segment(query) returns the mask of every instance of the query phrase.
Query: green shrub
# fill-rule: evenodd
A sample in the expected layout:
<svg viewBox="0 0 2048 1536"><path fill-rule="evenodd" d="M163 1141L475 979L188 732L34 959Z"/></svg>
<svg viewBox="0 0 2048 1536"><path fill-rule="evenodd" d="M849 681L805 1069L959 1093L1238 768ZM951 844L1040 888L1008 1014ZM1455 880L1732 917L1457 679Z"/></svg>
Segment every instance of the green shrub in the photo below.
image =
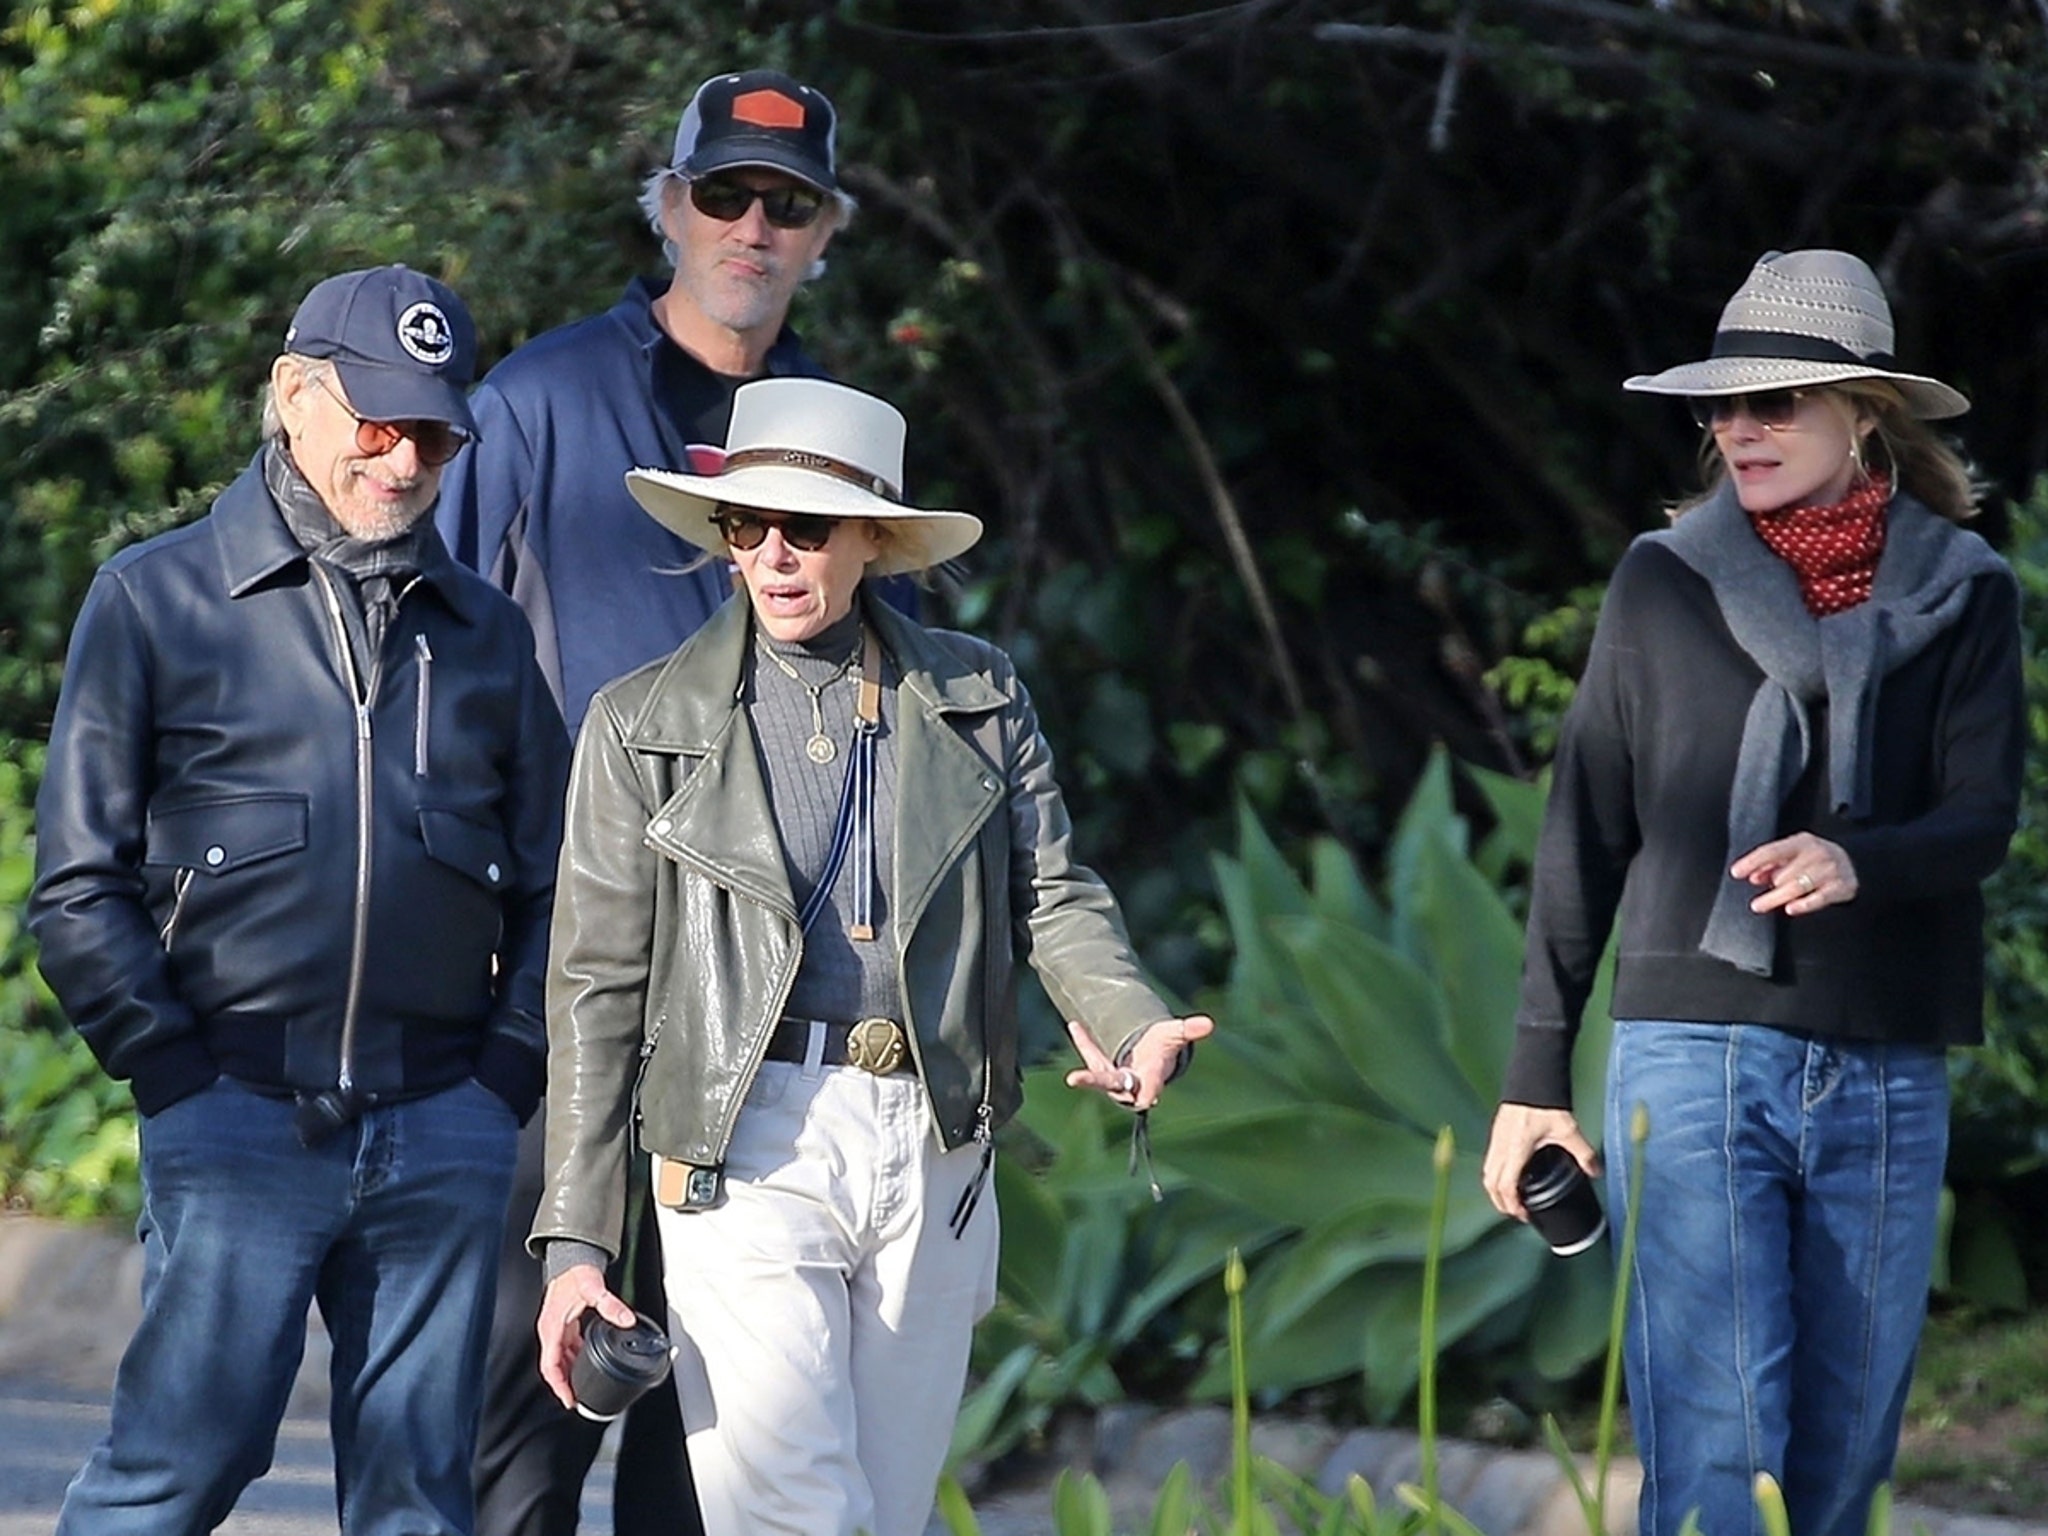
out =
<svg viewBox="0 0 2048 1536"><path fill-rule="evenodd" d="M1390 1420L1416 1388L1415 1328L1423 1305L1435 1132L1450 1126L1460 1148L1444 1232L1440 1329L1473 1374L1491 1383L1515 1377L1570 1378L1599 1354L1613 1284L1604 1265L1553 1265L1534 1234L1496 1214L1480 1188L1479 1164L1512 1038L1522 947L1521 923L1502 886L1530 861L1541 808L1541 787L1473 771L1493 826L1477 847L1453 797L1450 763L1439 754L1404 811L1391 846L1384 899L1369 890L1349 856L1327 841L1310 847L1311 882L1299 881L1254 819L1243 817L1238 858L1215 861L1236 955L1228 985L1202 1003L1222 1025L1200 1068L1174 1089L1155 1126L1156 1148L1175 1188L1191 1184L1269 1222L1253 1253L1247 1299L1253 1392L1275 1397L1318 1383L1360 1376L1367 1415ZM1590 1009L1575 1088L1584 1123L1597 1131L1605 1055L1605 982ZM1228 1355L1217 1346L1191 1390L1218 1397L1227 1390Z"/></svg>
<svg viewBox="0 0 2048 1536"><path fill-rule="evenodd" d="M72 1219L133 1215L139 1206L136 1117L126 1086L107 1079L81 1039L67 1028L8 1021L0 1026L0 1151L0 1207Z"/></svg>
<svg viewBox="0 0 2048 1536"><path fill-rule="evenodd" d="M1277 1536L1284 1530L1312 1536L1484 1536L1443 1497L1438 1478L1435 1382L1442 1271L1458 1158L1451 1130L1444 1126L1434 1139L1421 1306L1414 1349L1421 1366L1419 1482L1395 1487L1395 1502L1382 1509L1372 1488L1355 1474L1337 1494L1324 1493L1309 1479L1251 1451L1245 1266L1234 1248L1223 1267L1227 1301L1230 1392L1233 1414L1231 1467L1216 1495L1225 1507L1215 1508L1184 1461L1166 1476L1143 1530L1154 1536ZM1616 1291L1602 1334L1606 1361L1589 1480L1552 1418L1544 1422L1550 1449L1569 1485L1588 1536L1609 1530L1608 1503L1627 1293ZM1112 1536L1116 1529L1107 1491L1094 1475L1063 1471L1054 1487L1054 1536ZM980 1536L980 1524L958 1482L947 1476L939 1486L938 1513L954 1536ZM1782 1491L1769 1475L1757 1478L1755 1499L1768 1536L1791 1536ZM1866 1536L1888 1536L1893 1518L1890 1486L1879 1485L1867 1516ZM1630 1218L1620 1236L1623 1268L1634 1251L1640 1199L1629 1200ZM1631 1128L1638 1191L1648 1119L1639 1109ZM1703 1536L1691 1514L1680 1527L1680 1536Z"/></svg>

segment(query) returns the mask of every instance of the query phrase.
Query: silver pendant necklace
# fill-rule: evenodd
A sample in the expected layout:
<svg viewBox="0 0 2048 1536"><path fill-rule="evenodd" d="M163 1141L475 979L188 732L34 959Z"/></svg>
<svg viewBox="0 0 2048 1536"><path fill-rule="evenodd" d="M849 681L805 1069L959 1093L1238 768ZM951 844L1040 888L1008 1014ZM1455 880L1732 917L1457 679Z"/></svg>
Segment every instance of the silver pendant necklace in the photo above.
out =
<svg viewBox="0 0 2048 1536"><path fill-rule="evenodd" d="M809 694L814 730L805 743L805 755L814 763L822 766L833 762L838 754L836 743L825 733L822 709L822 693L846 675L859 653L856 646L828 677L816 684L808 683L789 662L763 641L759 649L788 677Z"/></svg>

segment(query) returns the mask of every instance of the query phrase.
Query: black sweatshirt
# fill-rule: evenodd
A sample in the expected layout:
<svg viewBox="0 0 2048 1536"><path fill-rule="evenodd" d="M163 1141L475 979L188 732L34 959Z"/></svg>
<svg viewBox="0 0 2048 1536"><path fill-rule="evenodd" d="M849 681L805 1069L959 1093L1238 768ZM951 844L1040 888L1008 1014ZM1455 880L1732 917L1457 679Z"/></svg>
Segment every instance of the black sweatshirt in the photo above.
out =
<svg viewBox="0 0 2048 1536"><path fill-rule="evenodd" d="M1860 882L1854 901L1779 920L1774 974L1757 977L1701 952L1699 944L1728 862L1728 805L1746 713L1764 674L1732 638L1708 583L1666 547L1638 541L1618 565L1602 610L1586 672L1564 725L1538 851L1515 1041L1502 1100L1568 1109L1571 1043L1618 908L1621 932L1612 1010L1616 1018L1758 1023L1831 1037L1962 1045L1982 1038L1982 881L1998 867L2016 824L2026 734L2016 585L2008 573L1977 578L1959 622L1882 680L1872 743L1872 814L1854 822L1829 807L1827 702L1809 705L1811 760L1781 809L1778 836L1807 830L1844 848Z"/></svg>

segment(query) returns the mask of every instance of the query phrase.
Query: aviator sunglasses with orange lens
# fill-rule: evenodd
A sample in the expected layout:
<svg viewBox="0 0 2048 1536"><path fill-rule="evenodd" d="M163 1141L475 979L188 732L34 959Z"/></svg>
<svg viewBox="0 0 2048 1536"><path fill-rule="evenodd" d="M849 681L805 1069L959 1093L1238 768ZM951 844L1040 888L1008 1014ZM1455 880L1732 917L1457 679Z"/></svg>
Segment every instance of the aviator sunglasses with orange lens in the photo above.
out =
<svg viewBox="0 0 2048 1536"><path fill-rule="evenodd" d="M1744 410L1757 424L1768 430L1781 430L1791 425L1797 414L1799 403L1808 392L1802 389L1787 388L1748 394L1706 397L1688 397L1688 405L1694 420L1704 430L1711 430L1732 420L1738 409Z"/></svg>
<svg viewBox="0 0 2048 1536"><path fill-rule="evenodd" d="M713 175L688 181L690 201L699 212L718 222L733 222L743 217L758 198L769 225L784 230L804 229L816 221L824 206L826 194L815 188L798 184L784 184L757 188L738 181Z"/></svg>
<svg viewBox="0 0 2048 1536"><path fill-rule="evenodd" d="M744 551L755 549L763 543L770 528L778 529L790 548L804 552L815 552L824 548L830 539L837 520L828 516L788 513L764 514L755 510L727 505L722 507L711 519L731 548Z"/></svg>
<svg viewBox="0 0 2048 1536"><path fill-rule="evenodd" d="M447 423L428 419L381 421L364 418L353 409L315 373L307 377L356 423L355 446L365 457L381 457L395 449L401 439L408 438L413 441L420 463L430 467L439 467L449 463L470 440L467 434Z"/></svg>

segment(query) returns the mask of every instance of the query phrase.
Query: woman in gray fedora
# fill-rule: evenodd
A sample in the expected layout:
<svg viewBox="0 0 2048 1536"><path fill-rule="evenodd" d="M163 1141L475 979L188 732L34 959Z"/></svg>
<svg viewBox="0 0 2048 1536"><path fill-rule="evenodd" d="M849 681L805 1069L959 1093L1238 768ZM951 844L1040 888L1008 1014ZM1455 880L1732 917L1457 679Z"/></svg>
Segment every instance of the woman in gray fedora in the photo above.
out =
<svg viewBox="0 0 2048 1536"><path fill-rule="evenodd" d="M1625 1353L1631 1414L1644 1468L1640 1530L1671 1536L1692 1512L1711 1536L1762 1530L1752 1494L1759 1473L1778 1480L1799 1536L1852 1536L1890 1469L1928 1292L1947 1137L1945 1047L1981 1037L1983 881L2001 861L2016 821L2025 738L2016 585L2007 565L1961 523L1976 510L1965 465L1926 423L1968 409L1955 389L1897 366L1889 304L1869 267L1841 251L1767 254L1724 309L1710 358L1626 381L1624 388L1687 398L1703 432L1709 486L1664 530L1636 539L1615 572L1559 749L1537 862L1515 1045L1482 1176L1497 1208L1524 1219L1516 1178L1537 1146L1562 1145L1591 1173L1598 1160L1570 1110L1569 1063L1579 1019L1610 931L1619 923L1605 1128L1611 1209L1626 1218L1632 1116L1648 1114Z"/></svg>
<svg viewBox="0 0 2048 1536"><path fill-rule="evenodd" d="M982 532L971 514L917 509L902 502L904 420L888 403L822 379L769 378L736 391L723 466L708 474L634 470L627 480L643 508L694 544L730 554L740 592L679 650L598 692L576 749L549 961L548 1187L532 1235L550 1278L540 1321L542 1372L565 1403L585 1309L627 1325L633 1314L603 1287L604 1262L617 1251L634 1133L650 1159L690 1459L709 1536L920 1536L947 1449L975 1322L993 1301L998 1248L990 1140L1021 1099L1013 963L1028 958L1063 1014L1083 1063L1066 1080L1144 1115L1212 1021L1177 1017L1143 977L1110 892L1073 854L1070 823L1029 698L1007 656L985 641L920 626L862 592L867 577L923 571L967 550Z"/></svg>

